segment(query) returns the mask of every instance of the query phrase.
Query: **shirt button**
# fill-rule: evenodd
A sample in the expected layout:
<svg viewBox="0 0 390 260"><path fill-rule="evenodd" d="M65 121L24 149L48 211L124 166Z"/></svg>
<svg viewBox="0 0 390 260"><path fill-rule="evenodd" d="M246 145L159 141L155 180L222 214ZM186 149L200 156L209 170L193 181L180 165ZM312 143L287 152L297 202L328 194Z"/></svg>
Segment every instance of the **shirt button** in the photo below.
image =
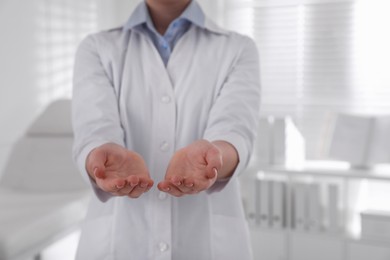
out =
<svg viewBox="0 0 390 260"><path fill-rule="evenodd" d="M167 49L168 49L168 44L166 42L162 42L164 43L161 43L162 48Z"/></svg>
<svg viewBox="0 0 390 260"><path fill-rule="evenodd" d="M169 147L169 144L165 141L163 142L162 142L160 146L160 150L164 152L168 151Z"/></svg>
<svg viewBox="0 0 390 260"><path fill-rule="evenodd" d="M163 242L160 242L158 246L160 251L160 252L164 252L168 250L169 248L168 244Z"/></svg>
<svg viewBox="0 0 390 260"><path fill-rule="evenodd" d="M171 99L168 95L164 95L163 97L162 95L161 102L162 102L166 104L170 103Z"/></svg>
<svg viewBox="0 0 390 260"><path fill-rule="evenodd" d="M160 192L158 196L159 199L162 200L166 199L167 195L165 192Z"/></svg>

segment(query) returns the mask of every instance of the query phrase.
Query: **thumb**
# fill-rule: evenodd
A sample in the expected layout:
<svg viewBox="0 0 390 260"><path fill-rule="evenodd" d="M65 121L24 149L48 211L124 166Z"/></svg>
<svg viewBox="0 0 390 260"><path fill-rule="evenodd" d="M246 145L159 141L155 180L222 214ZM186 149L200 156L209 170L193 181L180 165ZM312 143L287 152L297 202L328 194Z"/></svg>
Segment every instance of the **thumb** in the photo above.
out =
<svg viewBox="0 0 390 260"><path fill-rule="evenodd" d="M103 169L98 167L97 167L95 168L94 169L93 174L95 178L104 179L105 179L104 167Z"/></svg>
<svg viewBox="0 0 390 260"><path fill-rule="evenodd" d="M104 179L105 177L105 172L106 152L100 147L93 149L90 153L87 158L87 169L89 174L96 178Z"/></svg>
<svg viewBox="0 0 390 260"><path fill-rule="evenodd" d="M211 179L215 178L219 170L221 169L222 165L222 155L220 150L216 147L213 147L208 150L208 151L205 158L207 163L207 171L206 176L210 179Z"/></svg>

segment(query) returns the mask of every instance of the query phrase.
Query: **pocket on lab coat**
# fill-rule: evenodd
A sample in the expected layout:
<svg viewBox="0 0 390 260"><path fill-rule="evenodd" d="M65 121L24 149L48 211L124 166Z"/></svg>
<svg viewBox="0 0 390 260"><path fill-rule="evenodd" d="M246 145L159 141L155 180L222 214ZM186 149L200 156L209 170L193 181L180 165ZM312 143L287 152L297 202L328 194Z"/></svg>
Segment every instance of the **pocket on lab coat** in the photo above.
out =
<svg viewBox="0 0 390 260"><path fill-rule="evenodd" d="M78 247L76 256L76 260L94 259L109 260L113 259L112 246L112 231L113 215L107 215L92 219L86 219L83 225L80 239Z"/></svg>
<svg viewBox="0 0 390 260"><path fill-rule="evenodd" d="M252 260L251 244L250 239L248 227L245 220L240 218L222 215L214 215L213 217L212 240L213 259L220 260Z"/></svg>

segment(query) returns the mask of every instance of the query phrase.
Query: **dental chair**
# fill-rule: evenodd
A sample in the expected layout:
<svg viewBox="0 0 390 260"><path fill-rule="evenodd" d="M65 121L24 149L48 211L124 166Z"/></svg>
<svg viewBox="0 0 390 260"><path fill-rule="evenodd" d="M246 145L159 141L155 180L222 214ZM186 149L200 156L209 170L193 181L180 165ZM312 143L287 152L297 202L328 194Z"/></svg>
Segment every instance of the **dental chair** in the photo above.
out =
<svg viewBox="0 0 390 260"><path fill-rule="evenodd" d="M0 180L0 260L19 260L33 257L39 260L41 251L51 244L64 237L77 229L85 215L90 193L87 186L73 164L71 153L73 139L70 116L70 100L59 100L50 104L46 109L33 123L22 137L16 143L10 153Z"/></svg>

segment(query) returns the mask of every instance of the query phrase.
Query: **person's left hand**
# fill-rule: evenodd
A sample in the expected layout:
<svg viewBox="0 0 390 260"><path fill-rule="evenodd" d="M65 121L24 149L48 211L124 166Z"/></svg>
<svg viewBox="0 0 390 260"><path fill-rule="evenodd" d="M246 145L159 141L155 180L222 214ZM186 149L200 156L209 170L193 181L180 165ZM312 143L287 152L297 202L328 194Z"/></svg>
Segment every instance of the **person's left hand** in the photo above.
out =
<svg viewBox="0 0 390 260"><path fill-rule="evenodd" d="M172 158L169 164L166 174L165 179L158 184L159 190L166 192L174 196L179 197L189 194L195 194L208 189L214 184L218 176L218 172L222 166L222 154L219 148L215 145L205 140L199 140L177 151Z"/></svg>

